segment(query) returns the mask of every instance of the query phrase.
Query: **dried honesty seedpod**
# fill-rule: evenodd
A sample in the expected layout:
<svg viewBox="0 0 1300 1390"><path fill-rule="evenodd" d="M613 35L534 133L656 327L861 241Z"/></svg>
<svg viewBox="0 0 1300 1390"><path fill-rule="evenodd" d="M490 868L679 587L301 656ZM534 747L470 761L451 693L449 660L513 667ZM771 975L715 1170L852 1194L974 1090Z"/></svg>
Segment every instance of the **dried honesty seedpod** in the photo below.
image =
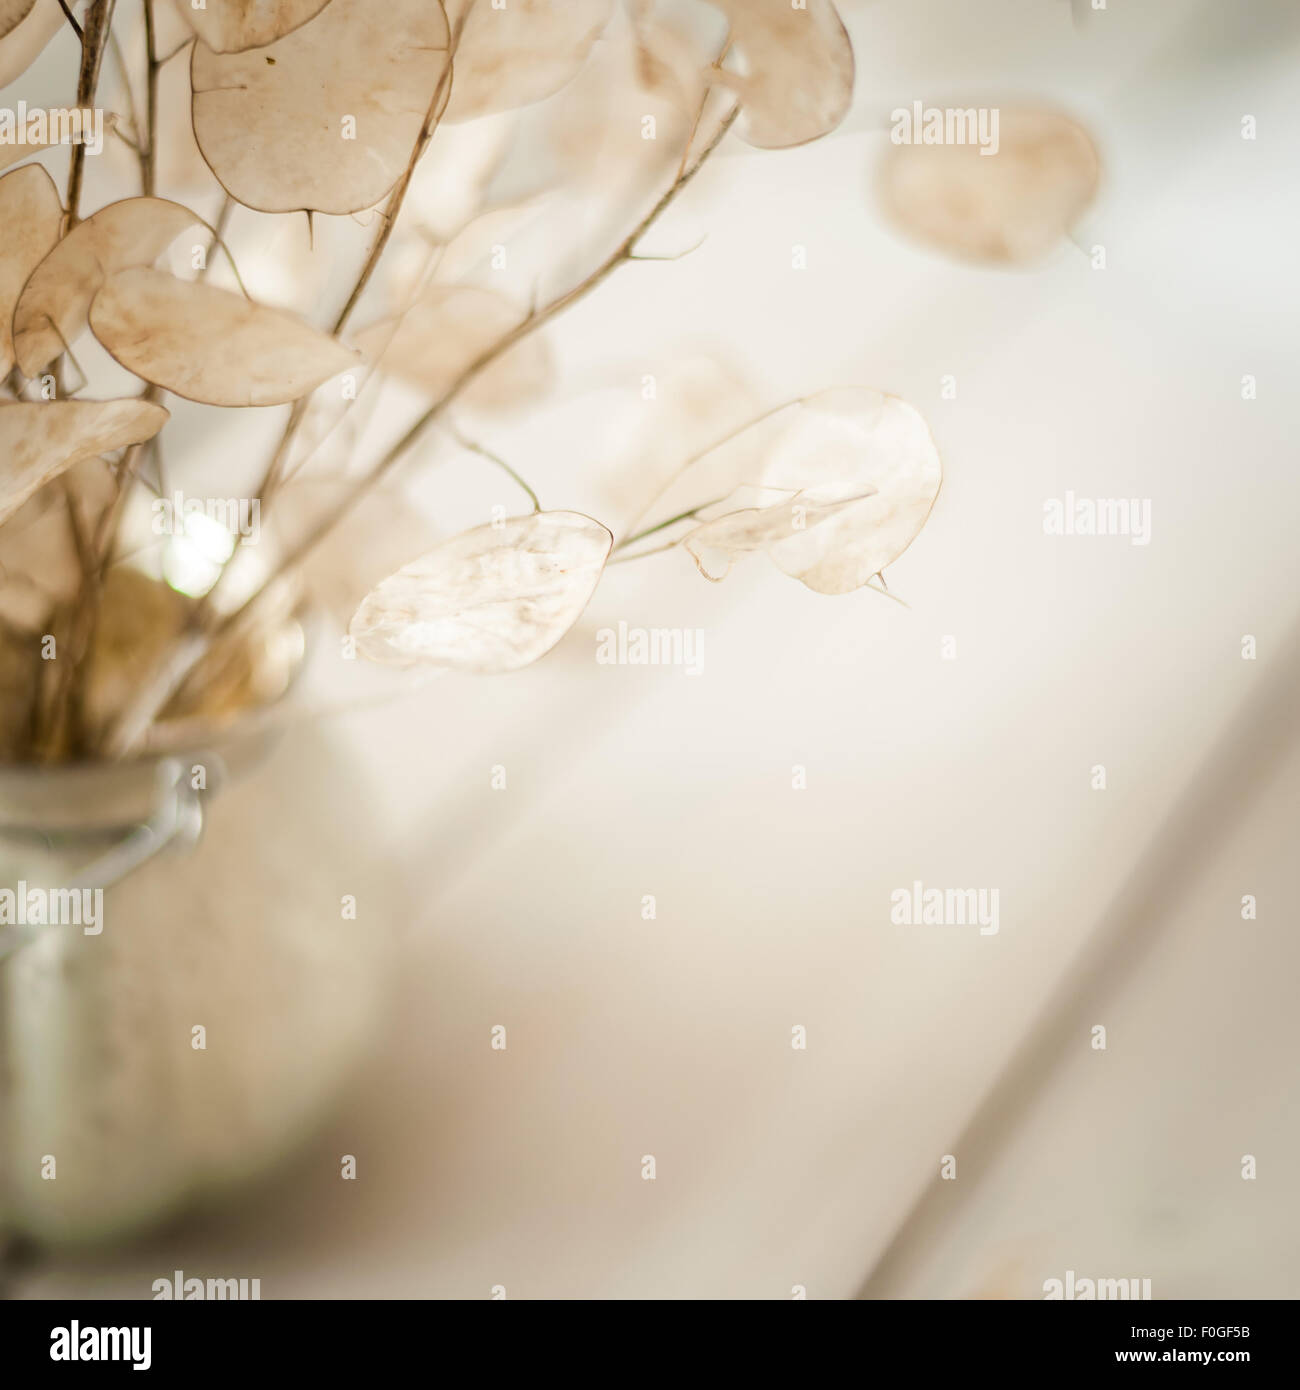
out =
<svg viewBox="0 0 1300 1390"><path fill-rule="evenodd" d="M730 557L762 548L780 569L820 594L844 594L862 587L904 552L929 517L943 477L939 454L922 415L900 398L864 388L843 388L813 395L756 422L750 429L758 433L763 454L756 486L785 494L787 500L716 516L684 537L685 547L697 558L710 549ZM728 445L744 447L746 430Z"/></svg>
<svg viewBox="0 0 1300 1390"><path fill-rule="evenodd" d="M549 292L582 281L595 257L626 234L629 210L652 207L685 162L707 88L702 59L669 28L646 23L635 30L609 31L579 75L540 110L538 122L543 167L559 175L558 182L543 198L546 210L529 235L550 252L550 264L541 283Z"/></svg>
<svg viewBox="0 0 1300 1390"><path fill-rule="evenodd" d="M449 58L449 27L439 0L389 0L378 13L371 0L333 0L317 16L267 47L222 54L197 41L191 65L194 131L201 153L220 182L239 203L262 212L316 211L343 215L373 207L391 188L408 165L419 134L439 90Z"/></svg>
<svg viewBox="0 0 1300 1390"><path fill-rule="evenodd" d="M852 497L824 502L807 501L802 493L773 502L728 512L695 528L684 538L683 545L706 578L717 581L725 577L733 560L743 554L772 548L807 527L814 527L845 508L876 494L872 489ZM710 572L706 558L712 551L725 557L726 569L721 575Z"/></svg>
<svg viewBox="0 0 1300 1390"><path fill-rule="evenodd" d="M694 130L707 81L701 56L673 28L647 18L633 30L607 36L580 76L548 110L547 135L550 155L577 187L610 196L642 193L669 166L680 162Z"/></svg>
<svg viewBox="0 0 1300 1390"><path fill-rule="evenodd" d="M0 523L2 523L42 486L83 459L146 441L156 435L169 417L167 409L138 399L97 402L67 401L0 404Z"/></svg>
<svg viewBox="0 0 1300 1390"><path fill-rule="evenodd" d="M551 650L579 618L596 587L613 543L608 529L579 512L539 512L498 525L483 525L449 540L380 583L358 607L349 628L361 656L392 666L433 665L482 674L509 672L527 666Z"/></svg>
<svg viewBox="0 0 1300 1390"><path fill-rule="evenodd" d="M195 5L192 0L176 0L177 9L207 46L218 53L236 52L268 45L314 18L331 0L217 0L211 7Z"/></svg>
<svg viewBox="0 0 1300 1390"><path fill-rule="evenodd" d="M22 21L26 18L33 8L35 0L0 0L0 38L6 36Z"/></svg>
<svg viewBox="0 0 1300 1390"><path fill-rule="evenodd" d="M576 75L609 22L614 0L513 0L505 9L471 0L450 0L446 9L453 24L469 9L455 59L452 96L443 119L461 121L530 104L555 93Z"/></svg>
<svg viewBox="0 0 1300 1390"><path fill-rule="evenodd" d="M47 172L39 165L30 165L0 177L0 224L6 229L4 242L0 244L0 377L7 375L14 363L13 314L19 295L32 272L57 242L63 218L63 207L57 189Z"/></svg>
<svg viewBox="0 0 1300 1390"><path fill-rule="evenodd" d="M1039 259L1055 248L1096 196L1100 170L1096 149L1086 131L1067 116L1046 108L999 108L996 147L974 143L896 144L887 150L878 169L877 188L881 208L900 230L917 240L961 259L997 264L1019 264Z"/></svg>
<svg viewBox="0 0 1300 1390"><path fill-rule="evenodd" d="M743 139L759 148L784 148L813 141L835 129L847 115L852 99L856 66L851 41L832 0L808 0L806 7L797 8L784 0L711 0L730 20L732 42L745 70L719 69L716 78L736 92L745 108L738 128Z"/></svg>
<svg viewBox="0 0 1300 1390"><path fill-rule="evenodd" d="M357 347L379 368L419 388L434 399L440 399L472 363L523 322L527 312L497 292L477 286L433 284L397 322L378 323L356 335ZM550 384L554 372L544 337L530 335L483 370L459 398L466 404L485 409L515 408L535 401Z"/></svg>
<svg viewBox="0 0 1300 1390"><path fill-rule="evenodd" d="M135 267L110 277L91 304L90 325L96 337L119 363L145 380L185 398L211 405L235 407L279 405L298 399L358 361L348 348L285 312L259 305L230 292L201 282L182 281L165 272Z"/></svg>
<svg viewBox="0 0 1300 1390"><path fill-rule="evenodd" d="M54 36L67 22L58 0L35 0L34 4L18 0L0 7L0 88L7 86L22 74L36 59ZM75 10L82 0L72 0L68 9Z"/></svg>
<svg viewBox="0 0 1300 1390"><path fill-rule="evenodd" d="M182 205L163 199L141 197L110 204L76 226L35 268L21 293L12 318L15 355L21 371L30 378L40 375L85 330L90 303L108 276L127 267L151 265L181 233L190 228L204 225L198 216Z"/></svg>

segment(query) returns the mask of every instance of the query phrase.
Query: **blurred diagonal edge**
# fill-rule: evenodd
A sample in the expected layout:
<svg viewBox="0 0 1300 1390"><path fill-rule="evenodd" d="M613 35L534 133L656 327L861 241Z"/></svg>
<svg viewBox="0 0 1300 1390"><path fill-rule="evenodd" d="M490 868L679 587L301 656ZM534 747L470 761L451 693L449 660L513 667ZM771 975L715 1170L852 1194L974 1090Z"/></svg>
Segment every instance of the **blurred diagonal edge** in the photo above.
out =
<svg viewBox="0 0 1300 1390"><path fill-rule="evenodd" d="M898 1297L913 1261L929 1253L958 1207L971 1196L1060 1063L1069 1040L1094 1016L1097 1004L1128 977L1166 927L1198 870L1284 763L1300 728L1300 615L1287 631L1279 658L1261 672L1260 681L1179 796L1087 942L1062 973L1061 981L948 1151L960 1155L967 1180L960 1184L943 1180L936 1171L866 1275L857 1296L860 1300Z"/></svg>

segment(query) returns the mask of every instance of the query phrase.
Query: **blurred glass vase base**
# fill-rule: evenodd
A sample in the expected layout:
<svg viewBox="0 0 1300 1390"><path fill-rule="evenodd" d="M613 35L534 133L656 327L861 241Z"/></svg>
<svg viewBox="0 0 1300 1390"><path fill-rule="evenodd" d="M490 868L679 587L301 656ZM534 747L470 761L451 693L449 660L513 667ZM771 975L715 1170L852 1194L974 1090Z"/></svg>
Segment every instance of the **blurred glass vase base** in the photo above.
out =
<svg viewBox="0 0 1300 1390"><path fill-rule="evenodd" d="M369 845L346 755L311 725L298 725L281 739L265 732L230 737L213 746L119 764L0 768L0 1219L6 1235L48 1242L109 1241L235 1189L269 1169L322 1121L379 1025L392 936L379 925L399 920L399 890L380 846Z"/></svg>

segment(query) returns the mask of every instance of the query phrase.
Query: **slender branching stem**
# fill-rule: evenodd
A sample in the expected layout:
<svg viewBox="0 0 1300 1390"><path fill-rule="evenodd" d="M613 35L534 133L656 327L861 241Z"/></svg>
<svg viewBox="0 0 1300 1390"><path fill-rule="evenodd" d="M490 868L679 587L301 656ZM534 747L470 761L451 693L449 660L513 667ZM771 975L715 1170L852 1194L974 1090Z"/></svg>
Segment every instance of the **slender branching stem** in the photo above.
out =
<svg viewBox="0 0 1300 1390"><path fill-rule="evenodd" d="M372 243L351 292L332 325L331 334L337 338L344 332L387 247L406 197L417 165L427 149L449 97L454 65L454 55L465 23L473 6L471 1L459 18L449 38L448 59L439 78L406 168L391 191L380 216L380 228ZM294 403L278 444L255 494L263 506L282 480L290 450L307 414L308 400L304 398Z"/></svg>
<svg viewBox="0 0 1300 1390"><path fill-rule="evenodd" d="M726 500L724 497L704 503L624 538L613 548L617 551L622 550L683 521L696 518L699 513Z"/></svg>
<svg viewBox="0 0 1300 1390"><path fill-rule="evenodd" d="M132 133L129 139L115 123L113 133L138 154L142 152L141 137L142 126L136 104L128 66L121 45L114 33L110 30L109 39L109 47L118 78L122 86Z"/></svg>
<svg viewBox="0 0 1300 1390"><path fill-rule="evenodd" d="M446 425L447 431L463 449L472 452L494 464L508 475L528 496L533 506L534 512L540 512L542 508L539 498L534 490L512 466L499 456L481 444L465 437L452 425Z"/></svg>
<svg viewBox="0 0 1300 1390"><path fill-rule="evenodd" d="M146 81L146 130L141 135L141 156L143 192L146 197L154 196L156 188L158 132L158 97L160 64L157 58L154 7L154 0L142 0L145 35L147 68Z"/></svg>
<svg viewBox="0 0 1300 1390"><path fill-rule="evenodd" d="M90 0L82 33L82 49L76 100L78 108L87 109L93 106L104 54L108 46L108 39L116 0ZM79 204L84 172L86 146L83 140L72 145L66 201L69 229L79 222Z"/></svg>
<svg viewBox="0 0 1300 1390"><path fill-rule="evenodd" d="M59 0L60 6L67 21L77 36L78 40L81 41L83 37L83 32L82 27L73 14L66 0Z"/></svg>
<svg viewBox="0 0 1300 1390"><path fill-rule="evenodd" d="M201 280L206 279L210 269L215 251L220 249L224 251L237 281L243 290L243 283L236 264L225 239L227 229L235 206L235 200L227 193L224 197L216 219L212 226L213 239L197 278Z"/></svg>
<svg viewBox="0 0 1300 1390"><path fill-rule="evenodd" d="M615 546L615 552L607 562L607 566L630 562L676 549L680 543L676 539L646 550L633 553L621 553L620 548Z"/></svg>

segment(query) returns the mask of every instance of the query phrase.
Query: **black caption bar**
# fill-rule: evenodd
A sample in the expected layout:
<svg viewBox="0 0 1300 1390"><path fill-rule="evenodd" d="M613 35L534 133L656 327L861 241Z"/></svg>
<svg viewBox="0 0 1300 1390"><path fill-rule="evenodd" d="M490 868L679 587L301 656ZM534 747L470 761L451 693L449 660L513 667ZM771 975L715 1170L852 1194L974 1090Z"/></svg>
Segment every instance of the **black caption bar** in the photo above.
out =
<svg viewBox="0 0 1300 1390"><path fill-rule="evenodd" d="M733 1371L738 1357L759 1356L769 1370L774 1348L809 1369L834 1349L864 1357L864 1371L888 1358L921 1370L1047 1373L1106 1368L1124 1374L1173 1365L1230 1373L1288 1366L1294 1359L1296 1312L1293 1302L829 1302L823 1311L791 1309L777 1318L757 1303L667 1302L648 1308L624 1302L588 1305L576 1316L570 1305L518 1300L519 1308L484 1307L477 1317L459 1306L445 1336L438 1336L444 1304L425 1302L284 1302L269 1299L245 1302L11 1302L0 1308L0 1337L7 1383L22 1384L20 1373L144 1376L284 1365L339 1377L409 1364L414 1346L433 1372L446 1357L489 1347L494 1372L504 1354L526 1356L534 1372L542 1345L554 1350L557 1325L573 1318L567 1362L580 1363L590 1356L591 1332L628 1330L630 1360L641 1373L660 1355L666 1372L681 1366L676 1329L702 1337ZM605 1372L618 1373L602 1338ZM829 1341L850 1338L837 1349ZM517 1337L499 1339L504 1328Z"/></svg>

